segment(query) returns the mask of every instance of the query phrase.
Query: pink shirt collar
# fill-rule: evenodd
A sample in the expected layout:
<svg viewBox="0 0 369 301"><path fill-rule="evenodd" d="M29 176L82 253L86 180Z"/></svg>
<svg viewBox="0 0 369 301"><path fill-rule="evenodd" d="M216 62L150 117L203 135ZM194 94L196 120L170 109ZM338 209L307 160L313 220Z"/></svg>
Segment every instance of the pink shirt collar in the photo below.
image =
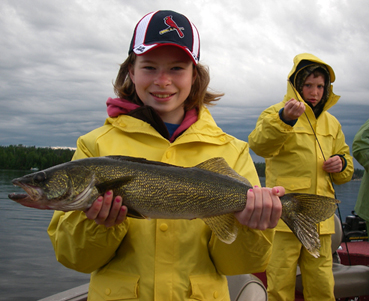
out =
<svg viewBox="0 0 369 301"><path fill-rule="evenodd" d="M128 114L132 111L140 107L140 106L131 102L127 100L118 98L113 98L115 99L109 97L106 103L107 105L107 112L110 117L116 117L123 114ZM198 120L198 114L196 109L191 110L186 112L184 118L182 122L178 128L173 134L169 141L172 142L183 132L188 128L194 123Z"/></svg>

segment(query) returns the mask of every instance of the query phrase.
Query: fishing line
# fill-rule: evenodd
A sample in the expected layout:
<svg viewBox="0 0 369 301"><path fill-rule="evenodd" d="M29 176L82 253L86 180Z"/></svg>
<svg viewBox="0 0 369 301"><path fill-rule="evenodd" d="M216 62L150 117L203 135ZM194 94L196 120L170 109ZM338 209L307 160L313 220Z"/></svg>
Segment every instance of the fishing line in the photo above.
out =
<svg viewBox="0 0 369 301"><path fill-rule="evenodd" d="M306 110L304 110L304 113L306 117L314 135L317 142L320 150L323 157L324 161L326 161L326 159L323 151L317 136L315 131L313 127L307 114L306 115ZM295 88L289 78L288 81L290 84L292 88L296 98L298 99L296 100L302 103L299 98L295 89ZM331 176L330 172L329 175L333 186L333 181L331 177Z"/></svg>
<svg viewBox="0 0 369 301"><path fill-rule="evenodd" d="M321 153L323 157L324 161L326 161L326 159L320 143L316 133L305 110L304 109L304 113L306 117L314 135L318 145ZM341 223L341 227L343 235L344 235L344 231L341 213L340 208L338 203L337 202L337 207L339 218ZM295 88L290 79L287 80L291 86L294 93L297 101L301 102L297 94L297 92ZM331 173L328 173L331 183L332 186L334 191L334 195L335 199L337 199L336 195L336 191L334 185ZM348 260L350 266L351 265L351 261L347 243L347 241L345 238L345 244L348 256Z"/></svg>

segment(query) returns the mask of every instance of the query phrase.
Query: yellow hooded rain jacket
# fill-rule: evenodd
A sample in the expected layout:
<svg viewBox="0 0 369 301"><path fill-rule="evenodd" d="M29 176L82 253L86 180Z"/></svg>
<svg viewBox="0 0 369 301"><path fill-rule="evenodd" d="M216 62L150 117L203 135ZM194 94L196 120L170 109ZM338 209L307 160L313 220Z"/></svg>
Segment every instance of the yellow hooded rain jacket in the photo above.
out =
<svg viewBox="0 0 369 301"><path fill-rule="evenodd" d="M229 245L220 242L202 220L146 220L127 218L124 223L110 228L97 224L92 220L88 220L83 212L75 211L67 213L56 211L49 226L48 231L55 250L57 260L67 267L85 273L92 273L89 291L89 300L229 300L226 275L261 272L265 270L271 253L273 230L260 231L242 227L235 242ZM107 119L105 125L79 138L77 144L77 150L73 159L111 155L122 155L139 157L186 167L192 166L216 156L224 157L230 166L254 185L260 185L249 151L247 143L234 138L218 128L209 112L206 108L201 108L197 121L172 143L163 137L147 123L127 115Z"/></svg>
<svg viewBox="0 0 369 301"><path fill-rule="evenodd" d="M266 166L266 187L285 186L286 194L291 192L316 194L335 198L335 193L328 173L322 169L324 160L335 154L344 155L348 165L342 172L330 174L334 184L342 184L351 180L354 168L352 158L339 122L331 113L327 110L337 103L339 97L333 93L333 85L330 86L330 94L322 112L317 119L310 106L306 104L297 91L288 80L287 87L287 93L284 97L283 101L266 109L259 117L255 128L249 136L249 146L256 154L265 158ZM279 111L291 97L305 103L305 114L301 115L295 125L291 126L282 121L279 116ZM289 74L288 79L294 74L299 63L303 60L324 64L329 70L331 82L335 80L333 69L318 58L311 54L302 54L296 56L294 60L294 66ZM333 217L319 224L318 229L319 234L334 234L334 221ZM291 231L281 219L276 229L280 231ZM316 140L314 132L318 135Z"/></svg>

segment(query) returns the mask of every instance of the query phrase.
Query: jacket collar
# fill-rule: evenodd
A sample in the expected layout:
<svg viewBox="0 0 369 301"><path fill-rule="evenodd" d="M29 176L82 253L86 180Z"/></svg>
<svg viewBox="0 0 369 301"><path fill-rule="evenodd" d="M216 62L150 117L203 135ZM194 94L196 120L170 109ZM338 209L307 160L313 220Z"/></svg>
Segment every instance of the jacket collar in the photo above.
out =
<svg viewBox="0 0 369 301"><path fill-rule="evenodd" d="M127 100L118 98L113 99L109 97L106 103L107 105L107 112L110 117L116 117L120 115L128 115L146 122L150 124L153 128L165 138L171 142L172 142L194 123L198 120L198 114L196 108L186 112L184 119L178 128L173 134L170 138L169 133L165 124L160 117L152 107L144 105L142 106L133 103Z"/></svg>

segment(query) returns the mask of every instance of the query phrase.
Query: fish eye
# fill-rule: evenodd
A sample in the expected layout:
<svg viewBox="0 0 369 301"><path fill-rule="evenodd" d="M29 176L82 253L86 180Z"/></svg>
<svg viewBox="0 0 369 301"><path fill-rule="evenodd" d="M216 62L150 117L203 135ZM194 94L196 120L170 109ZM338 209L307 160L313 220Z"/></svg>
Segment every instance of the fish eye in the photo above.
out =
<svg viewBox="0 0 369 301"><path fill-rule="evenodd" d="M46 179L47 178L45 173L43 172L39 172L41 173L36 173L38 174L34 175L33 180L38 183L41 182L45 181Z"/></svg>

